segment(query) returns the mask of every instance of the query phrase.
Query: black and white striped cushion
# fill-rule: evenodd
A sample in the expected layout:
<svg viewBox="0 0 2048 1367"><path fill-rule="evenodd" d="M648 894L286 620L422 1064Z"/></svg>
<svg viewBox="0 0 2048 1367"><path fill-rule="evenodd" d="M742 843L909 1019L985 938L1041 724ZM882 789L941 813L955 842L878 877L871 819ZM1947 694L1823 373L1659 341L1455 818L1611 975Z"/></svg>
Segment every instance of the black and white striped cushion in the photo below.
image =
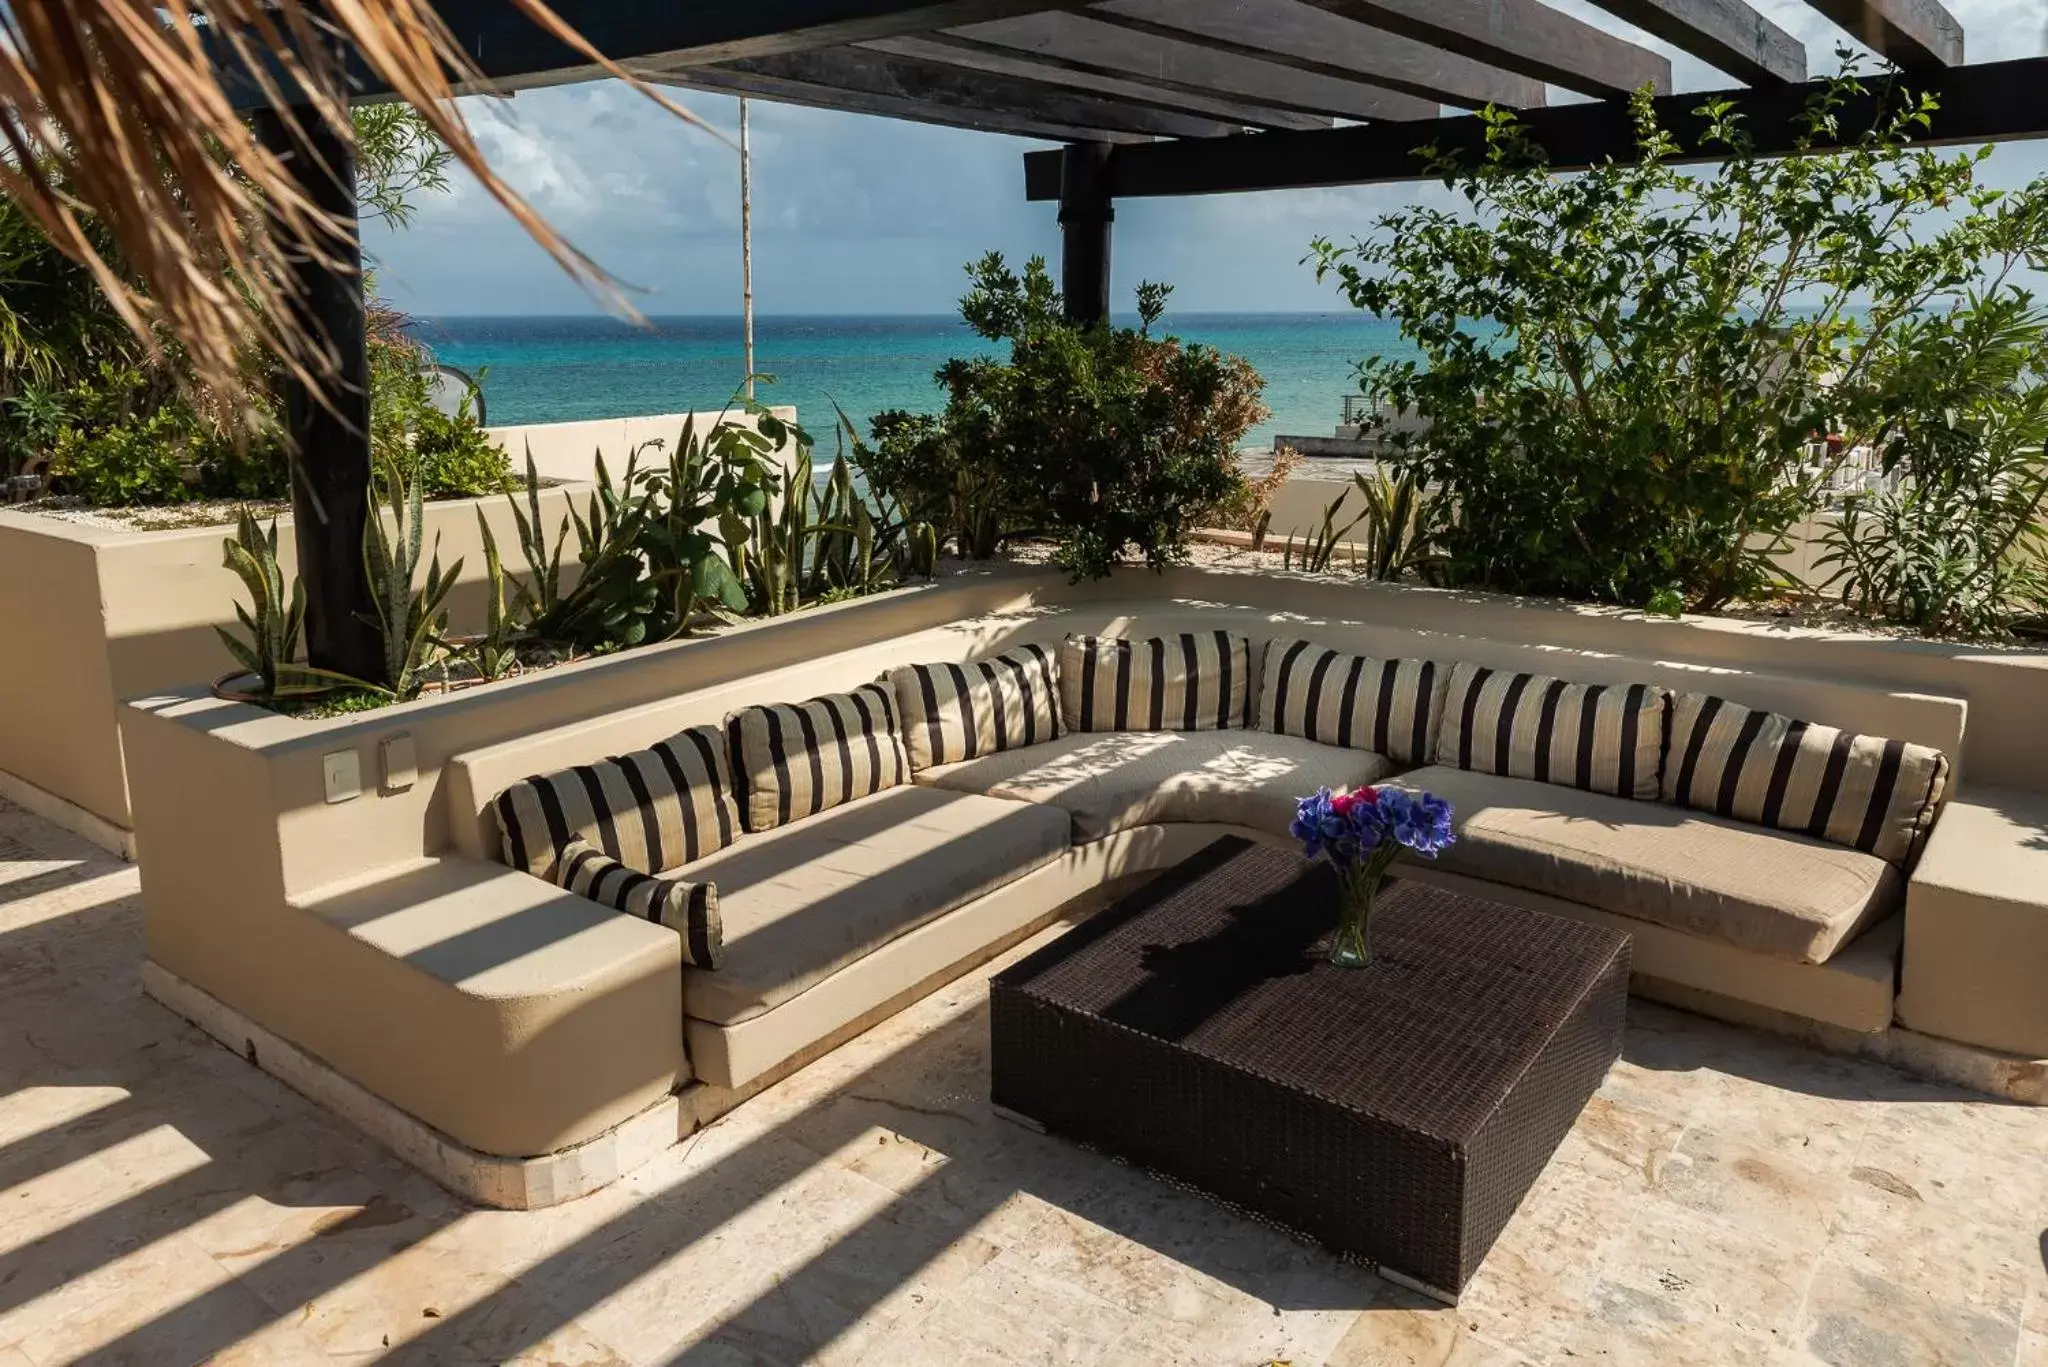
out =
<svg viewBox="0 0 2048 1367"><path fill-rule="evenodd" d="M1950 768L1946 755L1931 747L1854 733L1748 708L1715 696L1687 693L1677 697L1663 795L1667 802L1849 846L1901 866L1910 863L1938 811Z"/></svg>
<svg viewBox="0 0 2048 1367"><path fill-rule="evenodd" d="M990 658L958 664L943 663L897 667L886 674L900 710L904 742L913 771L1056 739L1060 734L1056 662L1049 651L1033 643Z"/></svg>
<svg viewBox="0 0 2048 1367"><path fill-rule="evenodd" d="M1135 640L1121 637L1068 635L1060 650L1059 679L1064 726L1077 731L1169 730L1190 731L1244 727L1251 725L1250 644L1247 637L1222 631Z"/></svg>
<svg viewBox="0 0 2048 1367"><path fill-rule="evenodd" d="M1385 660L1343 653L1302 640L1272 640L1265 648L1257 723L1266 730L1331 745L1377 752L1400 764L1427 764L1448 675L1432 661L1412 659Z"/></svg>
<svg viewBox="0 0 2048 1367"><path fill-rule="evenodd" d="M631 868L659 873L704 857L729 845L739 835L740 823L724 732L710 725L688 729L646 750L523 780L511 786L494 801L506 864L552 881L566 846L577 837Z"/></svg>
<svg viewBox="0 0 2048 1367"><path fill-rule="evenodd" d="M1628 798L1653 799L1658 796L1667 689L1647 684L1579 684L1539 675L1497 671L1463 662L1452 668L1434 760L1464 769L1569 786Z"/></svg>
<svg viewBox="0 0 2048 1367"><path fill-rule="evenodd" d="M741 811L748 831L767 830L909 781L910 769L891 686L873 682L847 693L821 696L799 704L760 705L737 710L728 716L726 725L737 778L744 797Z"/></svg>
<svg viewBox="0 0 2048 1367"><path fill-rule="evenodd" d="M626 866L579 838L571 841L557 865L559 886L611 908L676 930L682 941L682 961L697 968L715 968L722 948L722 926L718 912L716 884L653 876Z"/></svg>

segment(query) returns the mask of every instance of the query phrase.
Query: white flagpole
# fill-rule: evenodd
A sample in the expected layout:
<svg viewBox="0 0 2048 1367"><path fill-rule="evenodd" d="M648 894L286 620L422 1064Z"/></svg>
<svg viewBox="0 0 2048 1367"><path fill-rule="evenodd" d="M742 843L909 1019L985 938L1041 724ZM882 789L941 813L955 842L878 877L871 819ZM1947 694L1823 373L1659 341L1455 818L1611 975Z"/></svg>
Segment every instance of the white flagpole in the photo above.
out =
<svg viewBox="0 0 2048 1367"><path fill-rule="evenodd" d="M748 100L743 94L739 99L739 142L741 205L744 381L746 397L754 398L754 333L751 246L751 177L748 110Z"/></svg>

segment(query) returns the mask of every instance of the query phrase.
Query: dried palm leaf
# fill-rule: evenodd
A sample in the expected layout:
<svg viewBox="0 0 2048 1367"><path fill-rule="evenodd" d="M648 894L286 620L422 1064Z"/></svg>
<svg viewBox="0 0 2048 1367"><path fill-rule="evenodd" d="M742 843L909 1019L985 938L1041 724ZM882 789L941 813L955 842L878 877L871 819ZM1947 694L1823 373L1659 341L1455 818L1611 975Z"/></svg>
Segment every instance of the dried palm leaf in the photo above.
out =
<svg viewBox="0 0 2048 1367"><path fill-rule="evenodd" d="M0 6L0 191L24 205L59 249L88 268L125 324L152 350L166 334L182 344L196 384L221 393L236 393L242 360L253 346L277 355L297 377L318 389L339 361L331 342L303 327L292 310L294 260L350 270L355 256L348 228L300 189L286 156L312 156L310 145L281 156L257 138L216 75L215 58L224 54L246 71L274 110L311 98L302 120L348 142L352 130L338 53L348 48L400 98L410 103L478 181L572 277L631 314L614 277L560 235L488 165L454 97L485 84L428 0L10 0ZM709 127L598 52L540 0L505 0L509 7L680 118ZM97 218L113 248L101 251L86 224Z"/></svg>

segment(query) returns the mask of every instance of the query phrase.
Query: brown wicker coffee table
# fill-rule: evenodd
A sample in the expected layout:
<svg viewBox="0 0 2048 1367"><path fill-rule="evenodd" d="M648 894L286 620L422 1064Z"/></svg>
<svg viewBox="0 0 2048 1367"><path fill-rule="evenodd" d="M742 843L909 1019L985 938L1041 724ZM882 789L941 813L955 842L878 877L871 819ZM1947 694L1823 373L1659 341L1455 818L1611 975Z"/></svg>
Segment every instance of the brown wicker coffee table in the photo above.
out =
<svg viewBox="0 0 2048 1367"><path fill-rule="evenodd" d="M991 981L992 1101L1010 1114L1110 1152L1370 1263L1386 1276L1453 1302L1620 1053L1629 962L1627 935L1404 880L1383 895L1372 929L1375 963L1363 970L1332 969L1323 959L1336 917L1337 882L1327 865L1233 837L1222 839Z"/></svg>

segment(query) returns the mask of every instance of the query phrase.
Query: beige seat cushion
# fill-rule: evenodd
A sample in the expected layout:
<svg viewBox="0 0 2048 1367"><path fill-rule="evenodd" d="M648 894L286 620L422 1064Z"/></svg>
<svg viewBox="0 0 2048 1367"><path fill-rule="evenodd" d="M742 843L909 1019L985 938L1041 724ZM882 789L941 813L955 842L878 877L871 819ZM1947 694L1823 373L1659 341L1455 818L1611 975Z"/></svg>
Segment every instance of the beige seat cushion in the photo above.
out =
<svg viewBox="0 0 2048 1367"><path fill-rule="evenodd" d="M1340 790L1376 782L1393 770L1385 756L1267 732L1235 730L1072 733L1048 744L1004 752L919 772L915 781L949 789L1056 806L1072 814L1074 840L1088 842L1137 825L1167 822L1225 822L1285 836L1294 815L1296 800L1325 786Z"/></svg>
<svg viewBox="0 0 2048 1367"><path fill-rule="evenodd" d="M987 797L907 786L893 788L742 840L686 869L689 880L716 884L724 937L718 970L683 970L683 1007L687 1017L727 1024L747 1019L788 1000L874 949L1058 857L1068 845L1068 823L1061 811Z"/></svg>
<svg viewBox="0 0 2048 1367"><path fill-rule="evenodd" d="M1401 785L1430 791L1452 802L1458 841L1436 861L1448 871L1538 892L1721 941L1735 947L1796 962L1823 963L1865 927L1898 907L1903 887L1899 871L1874 856L1813 839L1681 809L1555 785L1434 766L1401 775Z"/></svg>

